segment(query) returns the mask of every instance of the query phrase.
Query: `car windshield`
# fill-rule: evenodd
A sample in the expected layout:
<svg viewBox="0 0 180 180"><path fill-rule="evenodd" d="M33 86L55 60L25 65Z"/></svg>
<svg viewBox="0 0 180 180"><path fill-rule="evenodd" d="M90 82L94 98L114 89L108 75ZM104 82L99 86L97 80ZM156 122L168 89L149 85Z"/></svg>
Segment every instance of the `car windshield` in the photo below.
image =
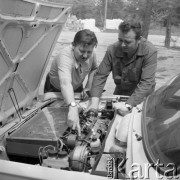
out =
<svg viewBox="0 0 180 180"><path fill-rule="evenodd" d="M155 163L159 160L164 166L161 170L165 169L168 164L172 163L176 166L178 171L180 164L180 75L178 75L150 96L147 99L144 105L143 116L143 123L144 143L146 152L149 160L151 160L151 163Z"/></svg>

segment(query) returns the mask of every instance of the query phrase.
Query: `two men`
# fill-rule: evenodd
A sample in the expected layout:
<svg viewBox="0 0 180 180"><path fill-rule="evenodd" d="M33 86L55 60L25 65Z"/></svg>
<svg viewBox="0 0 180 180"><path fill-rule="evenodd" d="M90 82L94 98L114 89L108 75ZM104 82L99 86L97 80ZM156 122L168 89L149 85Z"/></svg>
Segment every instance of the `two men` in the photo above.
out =
<svg viewBox="0 0 180 180"><path fill-rule="evenodd" d="M78 130L80 136L79 116L77 105L75 101L74 92L82 92L83 96L87 94L85 93L91 89L92 82L94 74L97 68L97 64L96 55L94 49L97 45L98 41L93 31L85 29L76 33L73 41L71 46L64 48L55 58L52 63L50 71L46 79L45 88L45 92L61 92L64 99L69 108L69 110L67 122L68 126ZM88 74L88 78L87 83L83 90L83 81Z"/></svg>
<svg viewBox="0 0 180 180"><path fill-rule="evenodd" d="M86 75L89 73L88 83L86 87L91 90L91 97L89 109L98 109L99 100L109 74L112 72L114 81L116 85L114 93L116 95L128 95L129 97L126 103L119 103L117 107L119 113L123 116L131 112L132 108L143 101L144 98L154 91L155 85L155 75L157 64L157 51L153 45L148 41L141 37L141 24L132 20L126 20L119 25L118 42L115 43L109 46L103 59L95 74L97 66L96 57L94 52L94 48L97 44L97 39L93 32L86 30L79 31L75 36L72 46L65 49L56 57L52 64L49 76L49 81L52 87L61 91L64 98L69 107L68 121L69 127L77 128L80 134L78 110L74 98L74 91L80 87Z"/></svg>

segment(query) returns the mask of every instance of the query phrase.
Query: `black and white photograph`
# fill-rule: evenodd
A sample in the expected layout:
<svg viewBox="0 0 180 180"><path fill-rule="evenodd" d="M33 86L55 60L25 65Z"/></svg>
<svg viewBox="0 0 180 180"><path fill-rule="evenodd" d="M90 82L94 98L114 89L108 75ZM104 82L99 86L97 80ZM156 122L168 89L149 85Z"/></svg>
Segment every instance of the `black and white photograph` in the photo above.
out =
<svg viewBox="0 0 180 180"><path fill-rule="evenodd" d="M108 179L133 180L180 180L180 0L0 0L0 180L104 180Z"/></svg>

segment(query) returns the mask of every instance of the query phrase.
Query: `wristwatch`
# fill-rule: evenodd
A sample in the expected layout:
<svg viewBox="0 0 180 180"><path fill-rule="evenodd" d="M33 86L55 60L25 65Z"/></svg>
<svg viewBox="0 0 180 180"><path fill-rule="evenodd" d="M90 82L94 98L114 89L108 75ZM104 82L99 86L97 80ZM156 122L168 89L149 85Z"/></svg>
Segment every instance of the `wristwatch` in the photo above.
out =
<svg viewBox="0 0 180 180"><path fill-rule="evenodd" d="M72 102L67 106L70 107L68 106L76 107L77 105L77 103L76 102Z"/></svg>
<svg viewBox="0 0 180 180"><path fill-rule="evenodd" d="M125 105L129 112L130 111L131 111L133 107L130 105L126 103L125 104Z"/></svg>

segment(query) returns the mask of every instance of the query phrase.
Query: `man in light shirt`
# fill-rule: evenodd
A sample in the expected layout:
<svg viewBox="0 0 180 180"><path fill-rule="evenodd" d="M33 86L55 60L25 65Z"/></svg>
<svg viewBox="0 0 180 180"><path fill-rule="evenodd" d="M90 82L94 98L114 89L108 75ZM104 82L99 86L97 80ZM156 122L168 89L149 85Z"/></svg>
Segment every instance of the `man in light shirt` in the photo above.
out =
<svg viewBox="0 0 180 180"><path fill-rule="evenodd" d="M84 97L88 94L85 93L91 89L92 82L94 74L97 68L97 64L96 55L94 49L97 45L98 42L94 32L87 29L85 29L76 33L73 41L71 46L64 48L55 58L52 63L50 71L46 79L45 88L45 92L61 92L63 97L69 108L67 123L69 127L72 127L72 129L77 129L80 136L79 116L77 105L75 101L74 92L80 92ZM86 76L88 76L87 82L85 87L83 90L83 82Z"/></svg>

